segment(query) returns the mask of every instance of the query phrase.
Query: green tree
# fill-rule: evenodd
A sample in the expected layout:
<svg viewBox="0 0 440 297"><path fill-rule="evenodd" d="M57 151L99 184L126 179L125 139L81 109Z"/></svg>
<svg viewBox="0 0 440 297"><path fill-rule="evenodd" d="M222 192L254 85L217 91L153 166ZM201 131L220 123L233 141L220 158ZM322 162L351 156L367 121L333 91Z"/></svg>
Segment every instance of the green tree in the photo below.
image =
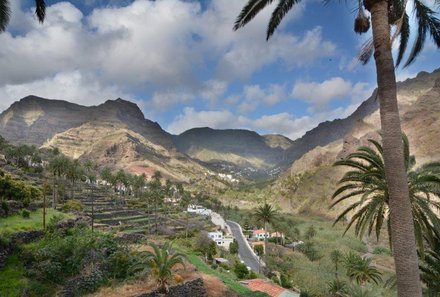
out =
<svg viewBox="0 0 440 297"><path fill-rule="evenodd" d="M401 129L397 99L395 68L392 53L392 43L399 39L399 47L397 56L396 67L400 64L405 54L410 37L410 21L406 10L409 0L366 0L358 2L358 15L355 21L355 32L360 34L368 31L371 23L364 12L365 8L371 15L372 31L373 38L364 48L360 56L362 62L367 63L374 52L378 90L377 95L379 99L382 134L385 163L385 173L389 191L391 224L392 228L395 263L397 275L397 286L399 296L420 297L422 293L420 280L412 214L404 162L404 153L401 141ZM420 0L414 0L410 2L414 8L415 23L417 34L411 51L405 65L410 65L421 52L427 35L431 36L436 45L440 48L440 23L435 12ZM236 30L244 26L249 22L262 10L274 2L274 0L249 0L242 10L235 23L234 28ZM279 0L269 21L266 37L267 40L272 36L284 17L301 0ZM390 35L393 28L393 36Z"/></svg>
<svg viewBox="0 0 440 297"><path fill-rule="evenodd" d="M237 241L234 239L232 243L231 241L229 248L229 252L234 255L238 254L239 250L239 246Z"/></svg>
<svg viewBox="0 0 440 297"><path fill-rule="evenodd" d="M426 254L422 261L420 265L421 273L421 278L426 287L426 296L431 297L436 297L440 296L440 230L437 230L433 241L430 247L426 252Z"/></svg>
<svg viewBox="0 0 440 297"><path fill-rule="evenodd" d="M209 261L213 259L213 257L217 252L216 247L216 243L208 236L207 232L200 232L195 241L195 247L197 251L201 252L204 256L206 261Z"/></svg>
<svg viewBox="0 0 440 297"><path fill-rule="evenodd" d="M347 284L343 281L337 279L330 281L327 285L327 290L329 294L328 297L343 297L347 296L348 290Z"/></svg>
<svg viewBox="0 0 440 297"><path fill-rule="evenodd" d="M66 171L66 176L67 178L70 182L70 190L71 194L69 198L74 199L74 193L76 182L82 178L84 174L84 172L81 164L78 159L74 159L76 160L69 160Z"/></svg>
<svg viewBox="0 0 440 297"><path fill-rule="evenodd" d="M185 267L184 261L186 257L180 253L176 253L172 251L172 244L167 241L160 249L156 244L152 243L149 245L153 248L153 252L148 251L144 253L144 260L151 269L153 274L156 279L158 289L160 293L168 293L168 283L173 273L172 269L177 265L181 265Z"/></svg>
<svg viewBox="0 0 440 297"><path fill-rule="evenodd" d="M333 250L330 255L331 260L335 266L335 277L337 281L339 278L338 270L338 266L341 261L343 257L342 253L338 250Z"/></svg>
<svg viewBox="0 0 440 297"><path fill-rule="evenodd" d="M347 275L350 279L355 281L359 285L364 286L368 282L373 282L378 285L382 281L381 277L381 273L371 264L371 258L362 257L354 252L350 251L350 252L346 254L343 260L344 265L347 271Z"/></svg>
<svg viewBox="0 0 440 297"><path fill-rule="evenodd" d="M63 155L57 155L51 159L49 163L49 170L52 174L53 178L53 189L52 187L53 193L53 208L55 209L56 207L59 182L60 177L64 176L67 170L69 163L69 159Z"/></svg>
<svg viewBox="0 0 440 297"><path fill-rule="evenodd" d="M5 31L8 24L9 24L10 18L10 5L9 0L0 0L0 33ZM36 8L35 13L40 23L43 23L45 16L46 5L44 0L35 0L35 2Z"/></svg>
<svg viewBox="0 0 440 297"><path fill-rule="evenodd" d="M278 213L273 207L273 206L266 203L265 204L257 208L254 215L255 215L256 220L264 225L265 232L268 232L268 224L272 223ZM264 239L265 247L266 252L267 250L267 239L266 235Z"/></svg>
<svg viewBox="0 0 440 297"><path fill-rule="evenodd" d="M338 217L335 222L341 221L348 213L355 211L348 224L346 231L354 224L356 234L362 238L366 231L369 235L374 231L378 240L383 224L389 230L391 229L390 214L390 193L388 184L385 178L385 171L383 151L382 145L378 142L370 139L369 141L375 149L364 146L359 148L356 152L351 154L346 159L335 162L335 166L347 166L354 169L347 172L339 182L340 186L333 195L334 202L331 207L357 196L361 197L349 205ZM433 209L440 209L440 203L431 198L440 194L440 176L436 173L440 168L440 163L430 163L414 170L415 158L410 155L410 149L407 137L403 135L403 142L405 163L408 179L407 188L409 188L411 206L415 235L419 249L422 254L424 249L423 240L424 234L430 242L433 238L434 230L440 228L439 220ZM391 238L395 233L389 232ZM390 239L390 248L392 244Z"/></svg>
<svg viewBox="0 0 440 297"><path fill-rule="evenodd" d="M236 275L238 279L244 279L248 278L249 274L249 271L246 265L242 263L237 261L234 266L234 272Z"/></svg>

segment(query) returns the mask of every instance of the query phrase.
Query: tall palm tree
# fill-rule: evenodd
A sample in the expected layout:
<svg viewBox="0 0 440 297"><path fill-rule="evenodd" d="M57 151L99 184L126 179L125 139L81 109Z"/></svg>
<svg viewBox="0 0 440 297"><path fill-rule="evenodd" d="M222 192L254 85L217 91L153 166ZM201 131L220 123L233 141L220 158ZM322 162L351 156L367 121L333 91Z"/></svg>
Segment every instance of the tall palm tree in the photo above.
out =
<svg viewBox="0 0 440 297"><path fill-rule="evenodd" d="M63 155L57 155L51 159L49 163L49 171L52 173L53 177L53 206L54 210L56 208L57 198L57 187L59 184L59 178L65 175L69 163L69 159Z"/></svg>
<svg viewBox="0 0 440 297"><path fill-rule="evenodd" d="M266 233L268 233L268 224L272 223L277 215L277 211L272 207L274 206L267 204L269 203L264 203L264 204L256 209L255 213L255 217L257 221L263 223L264 227ZM264 237L265 251L267 251L267 236L265 235Z"/></svg>
<svg viewBox="0 0 440 297"><path fill-rule="evenodd" d="M400 64L406 51L410 35L410 22L406 11L408 0L359 0L359 13L355 21L355 33L364 33L369 30L370 22L364 11L369 10L371 17L373 38L360 57L363 62L367 62L374 52L378 90L377 95L379 99L384 154L385 172L389 192L390 204L391 227L397 278L397 287L399 296L418 297L422 295L412 215L404 163L403 149L401 141L401 128L397 101L395 69L392 53L392 43L399 38L399 46L396 67ZM440 22L436 17L436 12L431 9L420 0L412 0L415 12L417 35L405 66L410 65L421 52L427 35L431 36L437 46L440 47ZM249 0L240 13L235 23L234 29L236 30L244 26L250 21L263 9L274 2L274 0ZM300 0L279 0L268 25L266 38L268 39L272 36L284 17ZM395 31L391 37L391 28Z"/></svg>
<svg viewBox="0 0 440 297"><path fill-rule="evenodd" d="M383 224L389 230L391 229L390 216L390 193L388 184L385 179L384 156L382 145L377 141L370 139L369 141L376 149L364 146L359 148L356 152L349 155L346 159L335 162L334 166L347 166L355 169L347 172L339 182L341 186L335 191L332 198L336 199L331 208L347 200L349 201L360 195L360 198L352 202L336 219L335 223L344 219L350 212L355 211L347 226L345 232L354 224L356 235L362 238L366 231L369 235L374 231L378 240ZM424 250L423 239L424 235L430 241L432 241L435 229L440 227L440 222L434 210L440 210L440 203L432 199L432 196L440 197L440 175L436 173L440 168L440 163L430 163L414 170L415 158L410 155L410 149L407 137L403 135L404 158L405 168L407 173L412 215L414 219L413 224L419 250L422 255ZM389 246L394 248L392 239ZM390 238L395 234L389 233Z"/></svg>
<svg viewBox="0 0 440 297"><path fill-rule="evenodd" d="M0 33L5 31L8 24L9 24L10 18L10 4L9 0L0 0ZM35 13L40 23L43 23L46 13L46 5L44 0L35 0L35 2L36 8Z"/></svg>
<svg viewBox="0 0 440 297"><path fill-rule="evenodd" d="M180 264L185 268L184 260L186 256L180 253L172 253L172 244L167 241L160 249L156 244L152 243L149 245L153 248L153 252L149 251L145 252L141 261L133 266L131 270L135 270L138 268L143 268L142 266L145 264L152 269L152 272L156 279L159 292L162 293L168 293L168 282L172 275L173 271L172 272L173 267Z"/></svg>

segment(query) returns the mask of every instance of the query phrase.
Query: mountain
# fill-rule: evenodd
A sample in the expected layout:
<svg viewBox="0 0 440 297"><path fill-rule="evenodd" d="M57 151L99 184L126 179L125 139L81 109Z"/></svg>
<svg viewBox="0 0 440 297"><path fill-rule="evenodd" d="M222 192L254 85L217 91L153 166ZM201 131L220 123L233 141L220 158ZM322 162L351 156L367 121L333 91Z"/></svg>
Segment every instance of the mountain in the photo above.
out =
<svg viewBox="0 0 440 297"><path fill-rule="evenodd" d="M209 166L219 169L235 168L235 171L239 171L245 175L246 169L255 172L266 173L278 166L288 164L285 160L285 153L292 143L290 139L280 135L268 135L262 136L253 131L238 129L217 130L209 128L194 128L172 137L177 149L193 158L202 161Z"/></svg>
<svg viewBox="0 0 440 297"><path fill-rule="evenodd" d="M271 189L279 194L280 202L298 212L309 212L334 216L339 210L329 211L330 198L337 187L337 183L345 171L341 168L331 166L335 161L345 157L362 145L368 145L368 139L380 140L380 119L378 103L374 93L351 115L345 119L323 123L314 129L308 132L301 138L295 141L289 149L290 157L294 161L289 171L280 177ZM440 68L431 73L421 72L414 78L398 83L397 91L402 128L410 140L411 153L415 155L418 166L427 162L440 161ZM297 187L292 190L291 183L296 183Z"/></svg>
<svg viewBox="0 0 440 297"><path fill-rule="evenodd" d="M60 100L51 100L32 96L28 96L13 104L0 115L0 134L11 143L16 144L24 143L41 147L58 147L62 153L73 158L88 158L96 161L102 166L108 165L138 173L154 174L154 170L160 170L165 176L175 179L185 181L205 175L208 171L197 162L178 151L174 144L170 135L161 128L159 124L146 119L136 104L120 99L110 100L98 106L86 107Z"/></svg>

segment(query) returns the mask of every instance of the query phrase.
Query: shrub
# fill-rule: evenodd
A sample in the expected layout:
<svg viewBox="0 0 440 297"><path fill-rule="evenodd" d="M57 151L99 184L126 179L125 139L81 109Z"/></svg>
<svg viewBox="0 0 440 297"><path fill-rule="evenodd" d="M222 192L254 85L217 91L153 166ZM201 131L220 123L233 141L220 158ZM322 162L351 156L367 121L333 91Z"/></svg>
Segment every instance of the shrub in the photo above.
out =
<svg viewBox="0 0 440 297"><path fill-rule="evenodd" d="M373 254L378 255L391 255L391 251L387 248L379 246L378 246L374 248L373 253Z"/></svg>
<svg viewBox="0 0 440 297"><path fill-rule="evenodd" d="M321 256L318 252L313 243L309 241L297 246L297 250L304 254L311 262L318 260L322 257Z"/></svg>
<svg viewBox="0 0 440 297"><path fill-rule="evenodd" d="M239 248L238 242L234 239L232 243L230 243L229 250L230 253L234 255L237 254L238 254Z"/></svg>
<svg viewBox="0 0 440 297"><path fill-rule="evenodd" d="M237 261L234 266L234 272L236 275L238 279L246 279L249 275L249 271L246 265Z"/></svg>
<svg viewBox="0 0 440 297"><path fill-rule="evenodd" d="M23 209L21 213L22 217L26 219L30 218L30 211L26 209Z"/></svg>
<svg viewBox="0 0 440 297"><path fill-rule="evenodd" d="M1 177L0 178L0 196L5 200L10 200L21 201L26 207L31 201L40 199L42 197L42 193L40 189L36 187L32 186L25 182L13 179L10 175L6 175Z"/></svg>
<svg viewBox="0 0 440 297"><path fill-rule="evenodd" d="M73 199L71 200L69 200L63 204L62 210L65 212L72 211L81 211L83 210L83 206L81 202L81 201Z"/></svg>
<svg viewBox="0 0 440 297"><path fill-rule="evenodd" d="M280 282L281 286L288 289L292 288L292 286L291 282L285 274L281 274L280 278Z"/></svg>
<svg viewBox="0 0 440 297"><path fill-rule="evenodd" d="M10 213L9 212L9 206L7 202L6 201L2 201L1 203L1 207L6 214Z"/></svg>
<svg viewBox="0 0 440 297"><path fill-rule="evenodd" d="M308 240L316 236L317 233L315 228L312 224L307 230L305 234L305 238Z"/></svg>

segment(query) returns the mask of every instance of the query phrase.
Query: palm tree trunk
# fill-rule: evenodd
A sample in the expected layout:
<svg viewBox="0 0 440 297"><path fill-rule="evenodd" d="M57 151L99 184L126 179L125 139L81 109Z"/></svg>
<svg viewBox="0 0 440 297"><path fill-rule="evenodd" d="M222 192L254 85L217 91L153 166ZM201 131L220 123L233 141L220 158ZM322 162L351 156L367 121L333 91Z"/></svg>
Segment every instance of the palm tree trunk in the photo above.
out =
<svg viewBox="0 0 440 297"><path fill-rule="evenodd" d="M372 5L371 12L376 67L378 88L378 95L380 103L380 111L386 180L388 185L390 199L389 203L393 246L397 280L398 297L418 297L422 295L417 256L413 220L410 203L406 172L404 165L404 160L401 128L397 101L395 73L390 40L390 27L388 19L388 1L378 0Z"/></svg>

